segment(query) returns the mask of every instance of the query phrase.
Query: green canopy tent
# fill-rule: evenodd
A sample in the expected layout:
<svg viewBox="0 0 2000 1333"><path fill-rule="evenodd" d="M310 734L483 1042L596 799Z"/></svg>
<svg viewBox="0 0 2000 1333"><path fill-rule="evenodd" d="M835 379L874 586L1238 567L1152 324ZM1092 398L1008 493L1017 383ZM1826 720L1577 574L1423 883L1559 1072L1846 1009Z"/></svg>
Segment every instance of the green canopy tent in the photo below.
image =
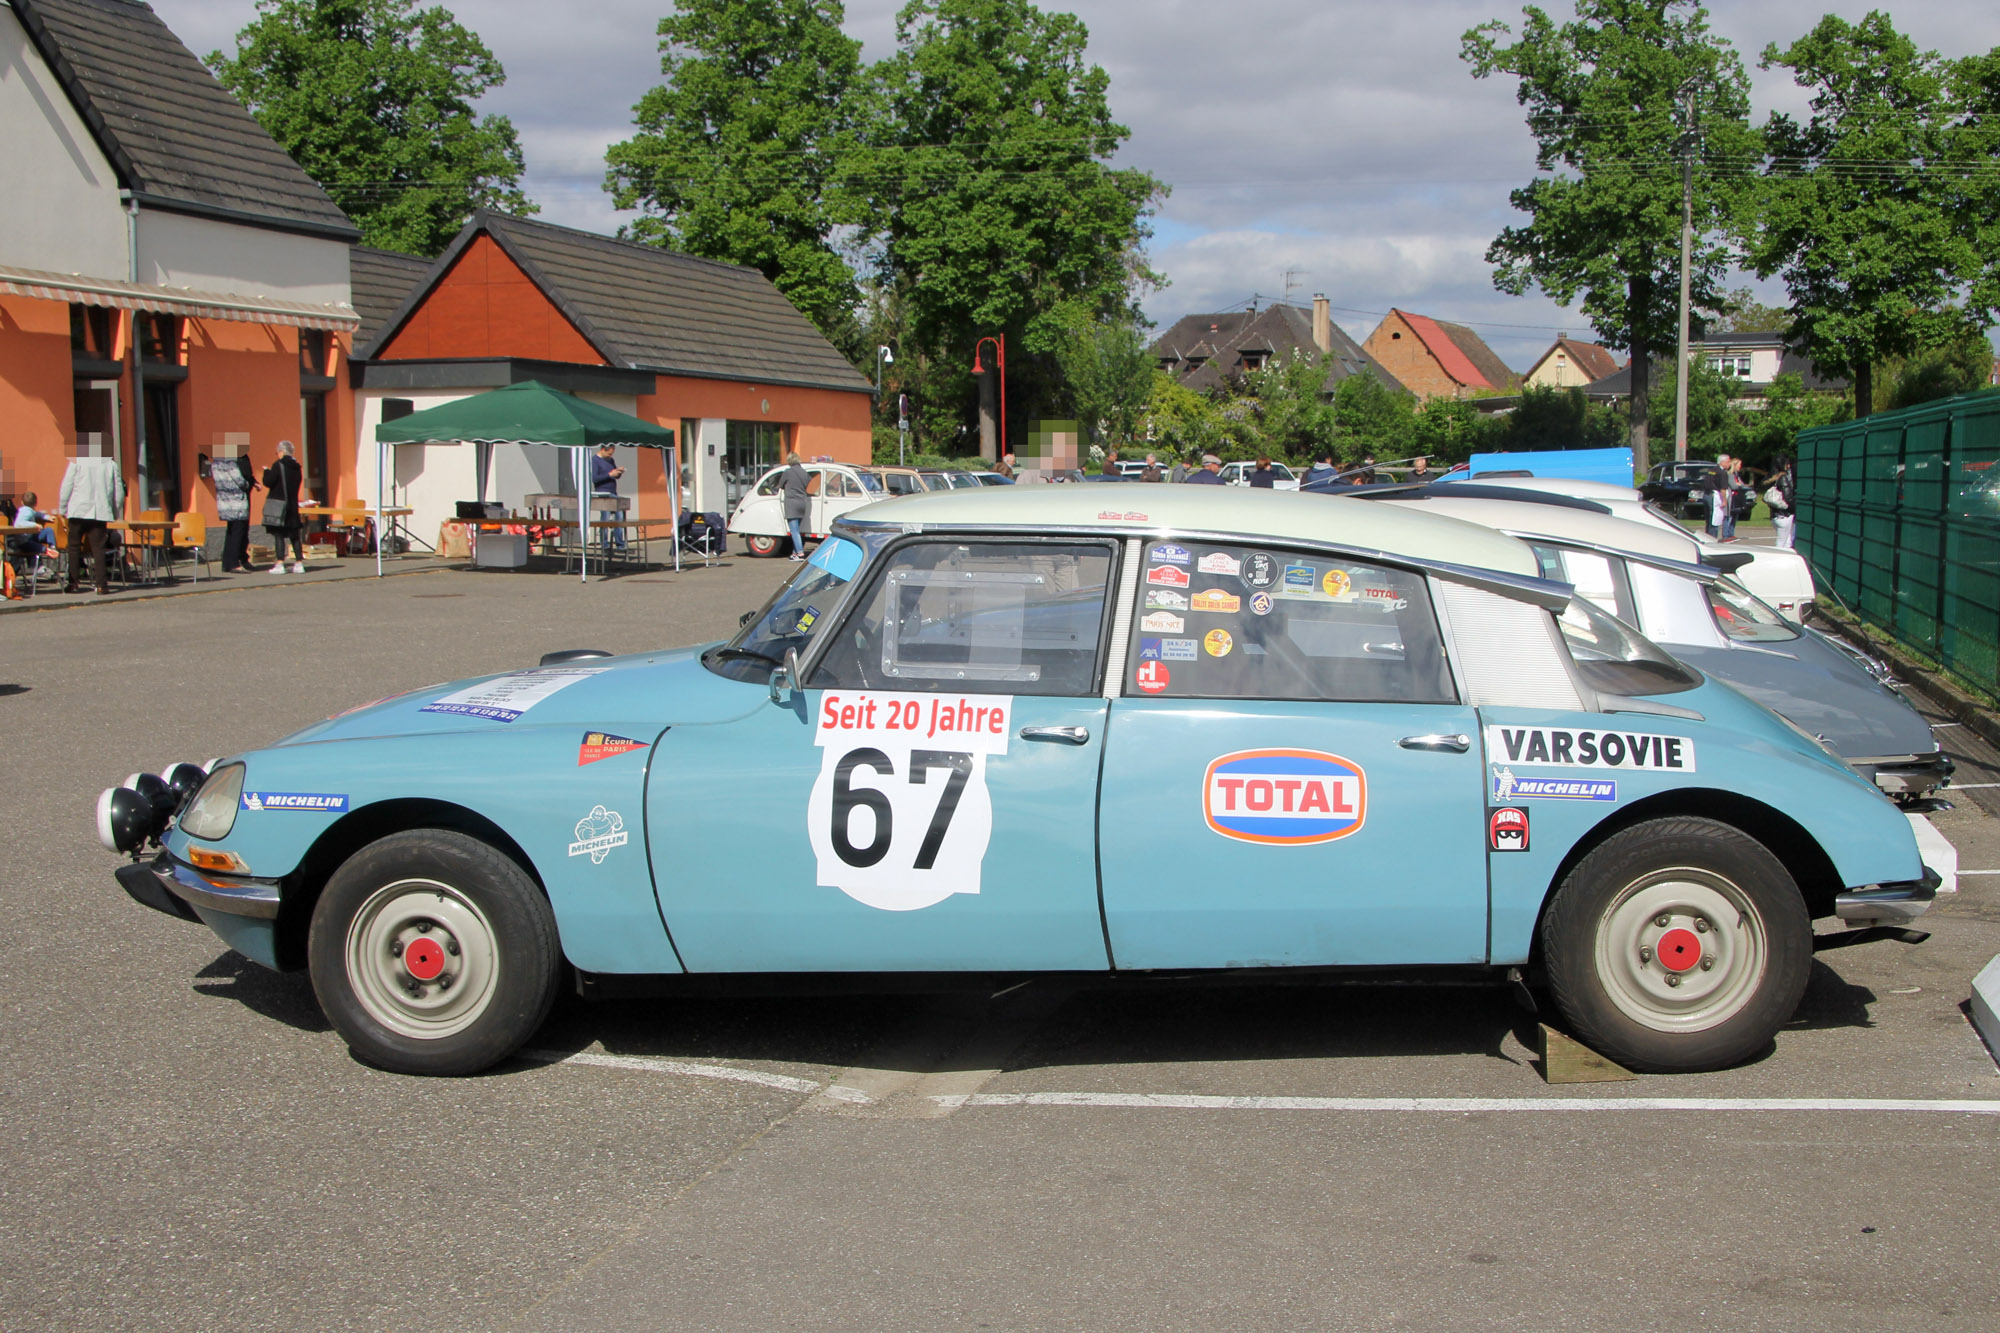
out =
<svg viewBox="0 0 2000 1333"><path fill-rule="evenodd" d="M399 443L529 444L574 448L578 491L580 574L586 580L589 539L588 452L603 444L655 448L665 451L672 518L677 530L680 518L676 432L532 380L462 398L376 426L378 513L383 509L384 463ZM377 540L378 577L381 573L381 541Z"/></svg>

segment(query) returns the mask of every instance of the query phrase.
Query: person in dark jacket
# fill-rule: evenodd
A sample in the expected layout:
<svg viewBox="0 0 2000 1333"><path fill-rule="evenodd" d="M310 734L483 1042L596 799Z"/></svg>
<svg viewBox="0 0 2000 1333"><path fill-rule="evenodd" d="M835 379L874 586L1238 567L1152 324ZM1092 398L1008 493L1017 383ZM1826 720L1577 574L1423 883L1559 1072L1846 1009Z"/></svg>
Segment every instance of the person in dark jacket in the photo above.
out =
<svg viewBox="0 0 2000 1333"><path fill-rule="evenodd" d="M788 454L788 463L782 482L784 517L789 528L792 547L790 559L794 561L805 560L803 527L810 515L810 489L812 477L803 466L797 451Z"/></svg>
<svg viewBox="0 0 2000 1333"><path fill-rule="evenodd" d="M262 483L268 494L267 500L282 501L279 524L274 525L266 520L264 526L274 539L276 562L268 572L279 575L285 572L285 550L288 540L294 551L293 573L306 573L303 559L302 524L299 507L306 499L301 495L303 476L292 441L282 440L277 445L278 456L263 474Z"/></svg>
<svg viewBox="0 0 2000 1333"><path fill-rule="evenodd" d="M1222 460L1215 454L1203 454L1201 468L1190 473L1185 479L1185 484L1224 485L1219 475Z"/></svg>
<svg viewBox="0 0 2000 1333"><path fill-rule="evenodd" d="M1781 470L1764 496L1771 513L1776 535L1775 544L1778 549L1794 549L1796 528L1796 475L1794 461L1789 457L1780 457L1779 462Z"/></svg>
<svg viewBox="0 0 2000 1333"><path fill-rule="evenodd" d="M1253 488L1275 489L1276 471L1272 468L1269 456L1261 453L1256 457L1256 465L1249 473L1249 486Z"/></svg>

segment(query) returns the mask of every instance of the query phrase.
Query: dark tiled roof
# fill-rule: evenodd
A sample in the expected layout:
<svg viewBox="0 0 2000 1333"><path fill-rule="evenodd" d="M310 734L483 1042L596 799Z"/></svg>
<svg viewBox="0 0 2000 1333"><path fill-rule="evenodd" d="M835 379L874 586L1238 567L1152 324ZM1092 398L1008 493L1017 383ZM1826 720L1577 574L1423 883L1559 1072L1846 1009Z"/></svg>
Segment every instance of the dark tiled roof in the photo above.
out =
<svg viewBox="0 0 2000 1333"><path fill-rule="evenodd" d="M1532 375L1553 355L1559 351L1565 352L1573 366L1584 375L1586 383L1594 382L1614 373L1620 368L1615 355L1602 345L1572 340L1565 335L1559 337L1535 363L1527 374Z"/></svg>
<svg viewBox="0 0 2000 1333"><path fill-rule="evenodd" d="M1315 351L1310 310L1282 303L1261 310L1185 315L1153 343L1151 352L1184 386L1203 393L1221 387L1226 380L1241 373L1243 352L1273 355L1292 350ZM1331 355L1326 382L1327 392L1348 376L1368 370L1389 386L1401 388L1400 384L1336 324L1331 327Z"/></svg>
<svg viewBox="0 0 2000 1333"><path fill-rule="evenodd" d="M363 321L354 336L353 345L358 348L366 347L373 341L404 302L426 279L434 265L433 261L395 252L354 245L350 250L350 271L353 307Z"/></svg>
<svg viewBox="0 0 2000 1333"><path fill-rule="evenodd" d="M246 217L353 240L360 235L349 219L145 4L130 0L14 0L12 6L120 176L146 206Z"/></svg>
<svg viewBox="0 0 2000 1333"><path fill-rule="evenodd" d="M867 392L873 387L759 271L542 222L482 211L476 213L436 264L441 275L480 232L490 235L590 342L618 366L669 374ZM430 287L425 283L374 340L383 343Z"/></svg>

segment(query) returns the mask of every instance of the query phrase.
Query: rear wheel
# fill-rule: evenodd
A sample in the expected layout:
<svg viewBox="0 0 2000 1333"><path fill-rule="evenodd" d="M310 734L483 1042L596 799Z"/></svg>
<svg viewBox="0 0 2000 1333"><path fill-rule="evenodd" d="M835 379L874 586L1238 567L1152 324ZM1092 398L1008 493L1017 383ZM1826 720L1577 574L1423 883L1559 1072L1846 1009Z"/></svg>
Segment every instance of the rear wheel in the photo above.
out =
<svg viewBox="0 0 2000 1333"><path fill-rule="evenodd" d="M546 899L521 867L489 845L453 831L419 830L389 836L364 848L334 873L314 910L307 953L314 988L325 1014L358 1056L392 1071L426 1075L462 1075L484 1069L511 1054L539 1028L553 1003L561 964L555 919Z"/></svg>
<svg viewBox="0 0 2000 1333"><path fill-rule="evenodd" d="M1646 1072L1689 1072L1733 1065L1763 1050L1794 1011L1805 990L1812 954L1811 922L1794 880L1769 850L1736 828L1705 818L1656 819L1619 832L1586 856L1557 889L1540 929L1550 990L1561 1014L1584 1042L1622 1064Z"/></svg>
<svg viewBox="0 0 2000 1333"><path fill-rule="evenodd" d="M749 554L760 557L767 557L775 555L782 540L787 540L774 536L750 535L745 538Z"/></svg>

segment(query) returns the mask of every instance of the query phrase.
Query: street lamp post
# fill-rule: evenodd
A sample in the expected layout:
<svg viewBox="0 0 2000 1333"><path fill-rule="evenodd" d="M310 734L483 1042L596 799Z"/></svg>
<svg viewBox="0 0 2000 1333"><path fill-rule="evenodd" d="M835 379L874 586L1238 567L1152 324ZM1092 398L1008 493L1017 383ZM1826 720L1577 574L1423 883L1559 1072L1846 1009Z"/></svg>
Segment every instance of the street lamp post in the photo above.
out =
<svg viewBox="0 0 2000 1333"><path fill-rule="evenodd" d="M1000 436L991 458L995 462L1005 453L1006 427L1004 335L988 335L975 342L975 356L972 373L984 376L985 369L980 356L980 349L987 343L993 343L998 377ZM986 402L986 394L981 392L982 446L985 442L984 437L991 427L991 411Z"/></svg>
<svg viewBox="0 0 2000 1333"><path fill-rule="evenodd" d="M873 398L875 410L879 410L883 386L883 365L895 363L890 346L878 344L875 367ZM873 447L872 436L872 415L871 418L871 456ZM899 448L899 463L901 462Z"/></svg>

